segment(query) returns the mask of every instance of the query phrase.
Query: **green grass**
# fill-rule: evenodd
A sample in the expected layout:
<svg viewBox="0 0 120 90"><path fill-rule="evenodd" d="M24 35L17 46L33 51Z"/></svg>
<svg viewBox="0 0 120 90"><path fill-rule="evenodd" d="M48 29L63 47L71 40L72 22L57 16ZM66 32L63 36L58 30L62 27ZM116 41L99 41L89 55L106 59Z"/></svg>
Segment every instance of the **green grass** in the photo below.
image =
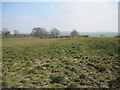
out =
<svg viewBox="0 0 120 90"><path fill-rule="evenodd" d="M118 51L119 47L117 38L107 37L81 37L79 38L58 38L50 39L28 38L7 38L2 40L3 43L2 48L2 55L3 53L2 60L3 66L2 70L3 74L3 87L10 88L41 88L45 87L52 88L79 88L77 87L84 88L102 88L117 87L114 83L118 82L119 78L118 79L119 75L119 68L120 68Z"/></svg>
<svg viewBox="0 0 120 90"><path fill-rule="evenodd" d="M52 82L53 83L61 83L65 81L65 77L63 76L57 75L53 75L51 76Z"/></svg>
<svg viewBox="0 0 120 90"><path fill-rule="evenodd" d="M66 88L79 88L79 87L76 83L72 83Z"/></svg>

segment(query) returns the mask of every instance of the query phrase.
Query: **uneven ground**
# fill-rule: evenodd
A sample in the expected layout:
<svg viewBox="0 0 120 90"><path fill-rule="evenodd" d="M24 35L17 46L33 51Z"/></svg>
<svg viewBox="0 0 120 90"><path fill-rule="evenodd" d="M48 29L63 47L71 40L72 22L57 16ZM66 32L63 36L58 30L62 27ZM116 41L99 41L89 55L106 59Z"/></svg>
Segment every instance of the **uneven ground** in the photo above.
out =
<svg viewBox="0 0 120 90"><path fill-rule="evenodd" d="M117 38L107 37L103 38L103 37L82 37L78 38L72 38L50 39L28 38L13 38L3 39L2 51L3 57L2 56L3 66L2 70L3 74L3 87L6 88L40 88L44 87L49 88L69 88L67 87L76 88L101 88L99 87L106 88L110 88L119 87L120 85L120 76L119 78L120 70L120 65L118 51L119 47L118 46L118 40Z"/></svg>

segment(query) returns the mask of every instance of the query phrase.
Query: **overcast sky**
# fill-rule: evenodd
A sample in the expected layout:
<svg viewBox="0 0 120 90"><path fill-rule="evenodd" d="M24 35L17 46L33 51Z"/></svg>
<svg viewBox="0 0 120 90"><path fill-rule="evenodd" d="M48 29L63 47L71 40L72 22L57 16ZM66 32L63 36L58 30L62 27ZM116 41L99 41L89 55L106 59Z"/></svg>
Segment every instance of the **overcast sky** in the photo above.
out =
<svg viewBox="0 0 120 90"><path fill-rule="evenodd" d="M117 32L118 30L118 3L116 2L2 2L2 27L4 28L8 28L10 31L17 30L22 33L30 33L34 27L43 27L47 29L48 31L53 27L55 27L61 31L71 31L74 29L75 29L80 32L103 32L101 31L108 32Z"/></svg>

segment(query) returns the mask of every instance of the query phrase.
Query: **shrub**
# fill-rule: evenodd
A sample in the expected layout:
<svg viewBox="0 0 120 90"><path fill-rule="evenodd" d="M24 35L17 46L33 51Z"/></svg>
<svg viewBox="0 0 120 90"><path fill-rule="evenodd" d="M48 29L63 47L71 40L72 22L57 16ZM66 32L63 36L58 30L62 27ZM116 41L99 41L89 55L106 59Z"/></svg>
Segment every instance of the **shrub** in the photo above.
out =
<svg viewBox="0 0 120 90"><path fill-rule="evenodd" d="M76 83L72 83L66 88L79 88L79 87Z"/></svg>
<svg viewBox="0 0 120 90"><path fill-rule="evenodd" d="M61 83L65 81L65 77L63 76L58 75L54 75L50 78L52 79L52 83Z"/></svg>

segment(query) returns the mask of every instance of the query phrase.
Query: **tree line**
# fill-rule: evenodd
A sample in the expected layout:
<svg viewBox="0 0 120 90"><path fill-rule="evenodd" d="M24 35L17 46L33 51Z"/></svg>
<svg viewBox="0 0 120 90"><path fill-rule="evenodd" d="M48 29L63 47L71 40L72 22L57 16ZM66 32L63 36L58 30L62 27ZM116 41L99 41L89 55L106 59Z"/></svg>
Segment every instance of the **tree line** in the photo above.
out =
<svg viewBox="0 0 120 90"><path fill-rule="evenodd" d="M20 34L18 30L14 30L13 33L15 34L11 34L11 33L7 28L3 28L1 33L2 35L2 37L13 37L11 36L18 37L29 37L27 36L36 37L60 37L61 35L60 34L60 30L56 29L58 28L53 27L50 31L49 33L45 28L41 27L35 27L31 30L33 31L29 34ZM71 34L66 37L73 37L77 36L75 37L80 36L77 30L73 29L75 30L73 30L69 33Z"/></svg>
<svg viewBox="0 0 120 90"><path fill-rule="evenodd" d="M45 28L40 27L42 28L38 27L34 27L36 28L33 28L31 34L30 33L31 36L40 37L48 36L48 37L52 36L53 37L60 36L60 30L57 29L53 27L50 31L49 33ZM70 34L70 36L79 36L79 33L75 30L73 30Z"/></svg>

